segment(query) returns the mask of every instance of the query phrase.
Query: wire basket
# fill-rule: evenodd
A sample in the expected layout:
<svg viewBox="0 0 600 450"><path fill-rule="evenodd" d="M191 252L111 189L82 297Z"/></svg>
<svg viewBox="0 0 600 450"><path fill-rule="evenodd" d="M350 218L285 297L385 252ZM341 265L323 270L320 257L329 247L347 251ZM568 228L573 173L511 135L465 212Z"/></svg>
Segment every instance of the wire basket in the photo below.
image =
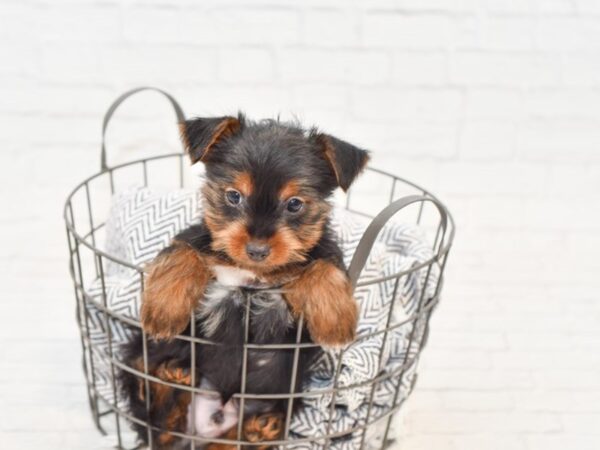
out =
<svg viewBox="0 0 600 450"><path fill-rule="evenodd" d="M370 222L359 241L348 268L349 275L355 289L391 282L394 288L381 300L389 307L384 327L368 334L359 334L355 342L338 352L335 367L335 376L332 388L294 392L276 397L288 399L288 405L306 398L331 397L327 431L316 436L293 439L289 432L292 408L288 407L283 438L268 444L282 448L334 448L333 444L346 436L360 436L349 448L385 448L389 443L389 431L393 417L414 385L416 378L415 370L421 351L427 340L430 317L440 299L444 270L454 235L454 222L446 207L430 192L391 173L368 167L362 177L345 196L337 199L342 207L355 214L368 218ZM101 244L106 236L106 221L111 200L124 181L129 185L133 179L146 186L158 186L176 189L189 185L190 175L185 169L187 157L182 153L172 153L133 161L111 167L107 164L105 141L107 126L116 109L126 98L140 91L151 90L165 95L175 110L178 122L185 120L182 109L170 95L158 89L143 87L125 93L110 106L104 118L102 130L101 171L79 183L67 198L64 210L69 251L69 267L75 290L77 322L80 330L88 398L94 422L102 433L113 437L118 448L133 448L127 441L127 421L146 426L149 443L152 449L152 431L159 431L149 423L131 416L118 399L117 370L134 371L119 359L111 323L140 328L138 321L111 310L107 304L105 285L105 269L108 264L115 264L138 274L143 288L145 274L143 268L112 254ZM398 213L404 221L419 225L432 248L431 257L393 275L363 281L360 276L379 233ZM356 344L377 336L381 338L377 375L349 386L369 390L367 407L362 422L339 431L331 427L336 399L343 387L338 385L343 355ZM392 313L402 282L418 271L422 276L424 284L413 312L401 322L394 322ZM95 367L102 363L98 358L100 349L90 334L90 322L99 316L91 314L91 309L101 312L101 325L107 334L108 346L107 359L111 396L99 389ZM381 356L389 334L400 327L408 328L408 348L401 364L393 370L381 370ZM234 448L251 448L261 444L244 441L240 433L235 440L205 438L174 432L178 436L184 438L188 448L197 448L207 442L227 443ZM373 406L375 389L381 382L393 382L394 389L393 398L389 405L375 415ZM134 372L146 383L169 384L150 375L147 370L147 354L143 353L145 372ZM88 287L99 281L102 287L101 301L88 294ZM277 347L294 350L296 361L299 349L308 345L300 342L300 334L297 343ZM193 382L191 386L176 386L194 393L202 392ZM233 396L242 404L251 395L241 392ZM406 382L409 373L409 389L400 396L401 385ZM198 343L204 342L193 336L176 338ZM247 362L243 366L242 381L246 376ZM156 166L161 166L160 177L156 175ZM194 372L195 362L193 357L190 370ZM167 181L165 174L173 174L172 179Z"/></svg>

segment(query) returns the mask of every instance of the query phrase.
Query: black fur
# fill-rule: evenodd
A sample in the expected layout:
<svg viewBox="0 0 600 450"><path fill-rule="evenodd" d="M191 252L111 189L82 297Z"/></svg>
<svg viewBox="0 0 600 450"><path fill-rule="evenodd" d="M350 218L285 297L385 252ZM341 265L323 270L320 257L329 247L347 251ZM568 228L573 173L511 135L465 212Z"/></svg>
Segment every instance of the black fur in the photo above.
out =
<svg viewBox="0 0 600 450"><path fill-rule="evenodd" d="M199 160L205 160L208 155L208 150L210 150L210 143L215 139L215 133L224 122L235 123L243 119L241 113L238 119L229 116L206 118L199 118L192 120L188 120L181 124L182 128L182 137L188 149L188 153L193 164Z"/></svg>
<svg viewBox="0 0 600 450"><path fill-rule="evenodd" d="M188 152L195 163L205 153L202 147L210 142L210 134L224 121L238 120L239 125L232 134L226 136L213 144L210 152L203 160L206 164L208 179L221 179L227 176L231 169L244 170L251 168L256 179L265 181L261 191L264 195L257 195L261 205L266 205L273 188L293 178L302 178L311 182L313 188L325 197L329 196L335 188L339 186L346 190L364 167L369 158L368 152L333 136L319 132L316 128L305 130L298 124L267 120L256 122L250 122L240 113L237 118L230 116L215 118L198 118L184 122L187 134ZM325 156L325 145L329 145L335 152L335 173L332 169L332 164Z"/></svg>

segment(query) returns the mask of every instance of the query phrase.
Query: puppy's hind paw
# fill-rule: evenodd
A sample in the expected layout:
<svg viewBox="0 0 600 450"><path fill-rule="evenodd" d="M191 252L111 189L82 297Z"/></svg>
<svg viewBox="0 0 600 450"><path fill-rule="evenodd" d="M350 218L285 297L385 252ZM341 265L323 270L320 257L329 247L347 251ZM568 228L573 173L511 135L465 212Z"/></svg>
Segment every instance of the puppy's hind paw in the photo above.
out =
<svg viewBox="0 0 600 450"><path fill-rule="evenodd" d="M257 447L260 449L265 449L269 448L268 441L273 441L278 439L281 437L283 430L283 415L278 413L269 413L253 417L247 420L244 424L244 435L247 440L252 443L256 443L265 442L266 445Z"/></svg>

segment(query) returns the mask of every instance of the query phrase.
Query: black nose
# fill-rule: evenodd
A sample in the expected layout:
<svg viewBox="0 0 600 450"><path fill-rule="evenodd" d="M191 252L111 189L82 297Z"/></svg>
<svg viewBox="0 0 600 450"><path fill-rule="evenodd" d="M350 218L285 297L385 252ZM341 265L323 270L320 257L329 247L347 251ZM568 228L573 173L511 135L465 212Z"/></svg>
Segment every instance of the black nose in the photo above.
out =
<svg viewBox="0 0 600 450"><path fill-rule="evenodd" d="M257 261L261 261L265 259L269 255L270 251L270 247L266 244L256 243L251 242L246 245L246 251L248 255L252 260Z"/></svg>

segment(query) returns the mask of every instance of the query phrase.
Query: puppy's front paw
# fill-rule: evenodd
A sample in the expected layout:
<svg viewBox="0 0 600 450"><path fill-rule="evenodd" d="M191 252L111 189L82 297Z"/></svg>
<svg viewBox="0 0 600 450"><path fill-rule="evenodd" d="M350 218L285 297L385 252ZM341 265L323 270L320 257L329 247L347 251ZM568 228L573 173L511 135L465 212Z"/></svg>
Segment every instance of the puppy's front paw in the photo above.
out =
<svg viewBox="0 0 600 450"><path fill-rule="evenodd" d="M346 274L332 263L322 260L316 260L300 277L286 286L286 298L296 316L303 312L310 335L315 342L321 345L331 347L338 347L352 342L355 338L358 315L358 309L357 304L352 295L352 286Z"/></svg>
<svg viewBox="0 0 600 450"><path fill-rule="evenodd" d="M144 295L141 313L141 320L143 329L151 336L158 339L170 339L184 330L189 322L190 316L183 308L175 310L170 309L168 305L169 299L153 292ZM175 299L176 302L181 303L188 302L185 298Z"/></svg>
<svg viewBox="0 0 600 450"><path fill-rule="evenodd" d="M175 243L160 253L147 268L148 275L146 279L141 310L141 320L143 329L154 338L169 339L183 331L189 322L191 313L202 295L209 279L210 273L200 255L193 249L185 244Z"/></svg>

